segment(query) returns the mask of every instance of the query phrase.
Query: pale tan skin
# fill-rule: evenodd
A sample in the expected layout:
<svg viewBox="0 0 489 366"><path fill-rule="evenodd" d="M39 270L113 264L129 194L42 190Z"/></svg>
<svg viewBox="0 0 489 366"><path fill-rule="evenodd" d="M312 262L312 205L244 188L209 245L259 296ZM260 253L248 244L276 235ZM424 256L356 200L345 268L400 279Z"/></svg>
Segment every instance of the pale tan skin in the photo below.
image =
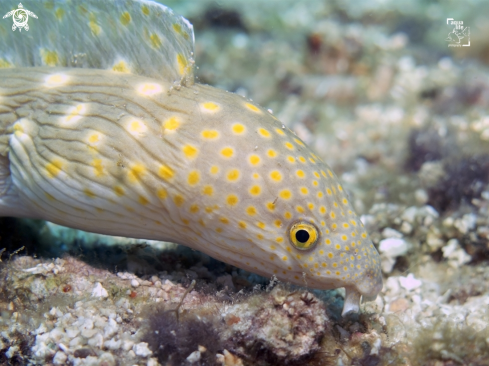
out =
<svg viewBox="0 0 489 366"><path fill-rule="evenodd" d="M173 88L170 83L140 76L93 69L33 68L0 68L0 215L40 218L78 229L106 234L176 242L204 252L215 258L267 277L274 275L280 280L321 289L344 287L348 290L344 312L357 311L360 295L375 296L382 288L379 256L335 175L304 143L267 111L234 94L198 84ZM313 225L319 232L317 243L308 250L298 250L290 238L290 226L301 221Z"/></svg>

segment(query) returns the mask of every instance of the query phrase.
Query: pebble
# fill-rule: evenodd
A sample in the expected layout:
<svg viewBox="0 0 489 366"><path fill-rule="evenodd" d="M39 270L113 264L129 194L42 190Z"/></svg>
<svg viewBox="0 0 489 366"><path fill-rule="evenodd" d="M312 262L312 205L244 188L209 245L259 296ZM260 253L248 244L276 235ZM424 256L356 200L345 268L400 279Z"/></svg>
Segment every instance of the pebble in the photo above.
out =
<svg viewBox="0 0 489 366"><path fill-rule="evenodd" d="M409 291L411 291L418 288L422 286L422 281L416 279L412 273L411 273L406 277L399 277L399 282L400 286Z"/></svg>
<svg viewBox="0 0 489 366"><path fill-rule="evenodd" d="M193 352L185 359L190 363L195 363L199 361L201 357L201 353L198 350Z"/></svg>
<svg viewBox="0 0 489 366"><path fill-rule="evenodd" d="M108 293L106 289L104 288L103 287L100 282L97 282L93 288L91 296L94 297L99 297L106 298L108 297Z"/></svg>
<svg viewBox="0 0 489 366"><path fill-rule="evenodd" d="M393 237L393 238L384 239L380 241L379 246L379 251L383 254L389 257L395 257L402 256L406 254L410 248L409 244L405 239L397 238Z"/></svg>
<svg viewBox="0 0 489 366"><path fill-rule="evenodd" d="M138 280L134 279L132 280L131 281L131 286L135 288L139 287L140 286L140 282L139 284Z"/></svg>
<svg viewBox="0 0 489 366"><path fill-rule="evenodd" d="M135 344L132 348L132 349L136 355L143 357L148 357L148 356L152 355L153 352L148 348L148 343L144 342L139 342L141 343Z"/></svg>

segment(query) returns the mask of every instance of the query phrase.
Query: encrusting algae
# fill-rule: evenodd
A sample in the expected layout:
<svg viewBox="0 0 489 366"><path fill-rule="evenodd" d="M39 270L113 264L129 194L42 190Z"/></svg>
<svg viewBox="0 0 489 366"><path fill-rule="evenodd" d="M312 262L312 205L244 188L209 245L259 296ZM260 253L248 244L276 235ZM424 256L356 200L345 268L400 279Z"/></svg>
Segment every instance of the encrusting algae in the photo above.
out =
<svg viewBox="0 0 489 366"><path fill-rule="evenodd" d="M87 1L77 5L54 1L26 1L23 5L38 16L38 21L28 34L16 32L1 33L0 66L0 99L0 215L37 218L79 229L106 234L176 242L201 251L227 263L269 277L274 275L280 280L320 289L347 288L343 313L358 311L360 296L375 297L382 287L379 256L340 183L330 168L293 133L268 111L237 95L205 85L195 84L193 78L193 28L189 22L162 5L150 1L110 2Z"/></svg>

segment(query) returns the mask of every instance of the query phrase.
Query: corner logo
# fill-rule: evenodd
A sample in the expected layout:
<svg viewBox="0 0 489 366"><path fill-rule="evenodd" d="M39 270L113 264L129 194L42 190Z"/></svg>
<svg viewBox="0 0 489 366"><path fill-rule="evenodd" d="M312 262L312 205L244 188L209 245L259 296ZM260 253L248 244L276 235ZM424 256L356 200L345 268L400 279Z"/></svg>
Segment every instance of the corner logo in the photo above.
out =
<svg viewBox="0 0 489 366"><path fill-rule="evenodd" d="M449 32L448 36L446 40L448 42L448 47L470 47L470 27L465 27L464 29L463 21L457 21L452 18L447 18L447 25L454 26L453 31Z"/></svg>
<svg viewBox="0 0 489 366"><path fill-rule="evenodd" d="M38 17L32 12L28 10L23 8L23 4L19 3L18 8L9 12L3 16L4 19L11 16L13 20L12 31L14 31L18 28L20 33L22 29L23 27L27 31L29 30L28 21L29 15L37 19Z"/></svg>

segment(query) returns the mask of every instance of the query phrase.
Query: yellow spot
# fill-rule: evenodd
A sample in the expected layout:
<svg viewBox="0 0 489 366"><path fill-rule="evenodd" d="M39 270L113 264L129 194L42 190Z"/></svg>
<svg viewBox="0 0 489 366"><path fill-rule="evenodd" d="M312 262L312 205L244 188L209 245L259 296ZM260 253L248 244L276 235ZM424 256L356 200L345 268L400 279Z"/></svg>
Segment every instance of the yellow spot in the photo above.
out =
<svg viewBox="0 0 489 366"><path fill-rule="evenodd" d="M41 49L40 53L44 64L48 66L57 66L58 64L59 59L58 54L56 51L50 51L43 49Z"/></svg>
<svg viewBox="0 0 489 366"><path fill-rule="evenodd" d="M341 249L341 245L337 244L336 243L335 247L338 251L339 250Z"/></svg>
<svg viewBox="0 0 489 366"><path fill-rule="evenodd" d="M151 13L150 12L149 8L145 5L143 5L141 9L143 14L147 16Z"/></svg>
<svg viewBox="0 0 489 366"><path fill-rule="evenodd" d="M69 80L68 76L64 74L55 74L48 76L45 80L46 86L51 87L57 86L65 83Z"/></svg>
<svg viewBox="0 0 489 366"><path fill-rule="evenodd" d="M305 176L305 175L304 171L300 170L298 170L297 169L296 174L299 178L304 178Z"/></svg>
<svg viewBox="0 0 489 366"><path fill-rule="evenodd" d="M180 123L177 118L178 117L173 116L164 122L163 125L164 130L173 131L177 129L180 125Z"/></svg>
<svg viewBox="0 0 489 366"><path fill-rule="evenodd" d="M349 228L349 224L345 223L343 225L344 228Z"/></svg>
<svg viewBox="0 0 489 366"><path fill-rule="evenodd" d="M212 166L210 169L210 173L214 175L218 173L219 172L219 168L216 166Z"/></svg>
<svg viewBox="0 0 489 366"><path fill-rule="evenodd" d="M297 206L296 209L299 213L304 213L304 208L301 206Z"/></svg>
<svg viewBox="0 0 489 366"><path fill-rule="evenodd" d="M361 237L362 235L362 239L363 237L364 239L368 236L367 235L366 233L362 233Z"/></svg>
<svg viewBox="0 0 489 366"><path fill-rule="evenodd" d="M48 173L49 178L53 178L57 176L61 171L63 166L63 164L60 160L56 159L54 159L50 164L49 162L46 166L46 169Z"/></svg>
<svg viewBox="0 0 489 366"><path fill-rule="evenodd" d="M177 63L180 75L185 75L188 69L188 61L185 56L181 53L178 53L177 56Z"/></svg>
<svg viewBox="0 0 489 366"><path fill-rule="evenodd" d="M334 212L331 212L330 215L332 219L334 219L336 215L335 214Z"/></svg>
<svg viewBox="0 0 489 366"><path fill-rule="evenodd" d="M255 207L253 206L249 206L246 211L248 215L252 216L256 214L257 212Z"/></svg>
<svg viewBox="0 0 489 366"><path fill-rule="evenodd" d="M318 186L318 182L315 180L314 179L313 184L314 186Z"/></svg>
<svg viewBox="0 0 489 366"><path fill-rule="evenodd" d="M270 174L270 178L275 181L278 182L280 182L282 179L282 177L279 171L272 171Z"/></svg>
<svg viewBox="0 0 489 366"><path fill-rule="evenodd" d="M225 157L225 158L229 158L233 157L234 153L234 150L230 147L226 147L221 150L221 155Z"/></svg>
<svg viewBox="0 0 489 366"><path fill-rule="evenodd" d="M255 179L258 179L259 178L259 174L257 173L253 173L252 177Z"/></svg>
<svg viewBox="0 0 489 366"><path fill-rule="evenodd" d="M250 103L245 103L245 106L249 109L254 112L261 113L261 110L257 107L254 105Z"/></svg>
<svg viewBox="0 0 489 366"><path fill-rule="evenodd" d="M234 123L232 127L232 131L236 134L239 134L237 135L244 133L246 129L245 126L239 123Z"/></svg>
<svg viewBox="0 0 489 366"><path fill-rule="evenodd" d="M201 104L202 108L206 110L207 111L215 111L219 110L220 106L215 103L211 102L206 102Z"/></svg>
<svg viewBox="0 0 489 366"><path fill-rule="evenodd" d="M251 155L249 159L249 160L252 165L256 165L260 162L260 158L256 155Z"/></svg>
<svg viewBox="0 0 489 366"><path fill-rule="evenodd" d="M328 256L331 260L334 256L333 253L329 252L328 255Z"/></svg>
<svg viewBox="0 0 489 366"><path fill-rule="evenodd" d="M267 152L267 155L272 158L276 157L277 156L277 152L275 150L271 149L270 148Z"/></svg>
<svg viewBox="0 0 489 366"><path fill-rule="evenodd" d="M332 195L332 191L328 188L327 187L326 191L328 195Z"/></svg>
<svg viewBox="0 0 489 366"><path fill-rule="evenodd" d="M232 169L228 172L227 177L228 180L233 182L238 180L240 176L240 171L237 169Z"/></svg>
<svg viewBox="0 0 489 366"><path fill-rule="evenodd" d="M223 217L222 216L219 220L224 224L228 224L229 222L229 220L227 218Z"/></svg>
<svg viewBox="0 0 489 366"><path fill-rule="evenodd" d="M323 193L322 192L318 192L317 194L318 198L322 198L323 197Z"/></svg>
<svg viewBox="0 0 489 366"><path fill-rule="evenodd" d="M227 204L231 206L235 206L238 202L239 200L237 196L233 194L227 196Z"/></svg>
<svg viewBox="0 0 489 366"><path fill-rule="evenodd" d="M258 132L262 137L269 138L270 136L270 132L263 128L259 128L258 131Z"/></svg>
<svg viewBox="0 0 489 366"><path fill-rule="evenodd" d="M291 219L292 215L291 213L287 211L288 212L285 212L284 216L287 220Z"/></svg>
<svg viewBox="0 0 489 366"><path fill-rule="evenodd" d="M96 197L95 193L93 193L90 189L86 188L87 189L83 189L85 190L83 191L86 196L90 198L94 198Z"/></svg>
<svg viewBox="0 0 489 366"><path fill-rule="evenodd" d="M182 36L187 40L189 39L189 37L188 33L183 30L180 24L174 23L172 26L175 31L176 32Z"/></svg>
<svg viewBox="0 0 489 366"><path fill-rule="evenodd" d="M124 189L120 186L115 186L114 188L114 192L115 192L118 197L119 195L119 197L124 195L125 193Z"/></svg>
<svg viewBox="0 0 489 366"><path fill-rule="evenodd" d="M185 225L189 225L189 220L186 219L182 219L182 221Z"/></svg>
<svg viewBox="0 0 489 366"><path fill-rule="evenodd" d="M64 16L65 12L63 8L57 8L55 12L55 17L56 15L57 20L62 20L63 16ZM19 30L20 32L20 29Z"/></svg>
<svg viewBox="0 0 489 366"><path fill-rule="evenodd" d="M290 163L295 163L295 158L291 156L288 156L287 159Z"/></svg>
<svg viewBox="0 0 489 366"><path fill-rule="evenodd" d="M239 221L238 224L239 227L243 229L245 229L247 226L245 222L241 221Z"/></svg>
<svg viewBox="0 0 489 366"><path fill-rule="evenodd" d="M197 184L200 180L200 173L196 170L194 170L190 172L188 176L188 181L189 185L193 186Z"/></svg>
<svg viewBox="0 0 489 366"><path fill-rule="evenodd" d="M94 167L96 176L100 176L104 174L103 170L102 161L101 159L94 159L91 164Z"/></svg>
<svg viewBox="0 0 489 366"><path fill-rule="evenodd" d="M259 228L264 229L265 229L266 225L262 222L258 222L257 225Z"/></svg>
<svg viewBox="0 0 489 366"><path fill-rule="evenodd" d="M275 210L275 204L272 202L268 202L266 205L268 209L268 210L273 211Z"/></svg>
<svg viewBox="0 0 489 366"><path fill-rule="evenodd" d="M216 232L221 233L222 232L222 228L216 228Z"/></svg>
<svg viewBox="0 0 489 366"><path fill-rule="evenodd" d="M315 209L314 208L314 204L310 203L308 203L308 208L311 210Z"/></svg>
<svg viewBox="0 0 489 366"><path fill-rule="evenodd" d="M8 68L13 67L13 65L4 59L2 58L0 58L0 68Z"/></svg>
<svg viewBox="0 0 489 366"><path fill-rule="evenodd" d="M83 114L85 113L87 109L86 105L82 104L77 105L71 108L69 114L65 117L65 122L74 123L81 119Z"/></svg>
<svg viewBox="0 0 489 366"><path fill-rule="evenodd" d="M166 165L161 165L158 172L160 177L166 180L167 180L171 179L174 175L175 174L174 170L170 167Z"/></svg>
<svg viewBox="0 0 489 366"><path fill-rule="evenodd" d="M219 137L219 132L215 130L203 130L201 134L204 139L215 139Z"/></svg>
<svg viewBox="0 0 489 366"><path fill-rule="evenodd" d="M341 238L344 242L345 241L347 240L347 236L346 235L342 235Z"/></svg>
<svg viewBox="0 0 489 366"><path fill-rule="evenodd" d="M302 194L307 195L308 193L308 189L306 187L302 187L301 186L300 191Z"/></svg>
<svg viewBox="0 0 489 366"><path fill-rule="evenodd" d="M140 195L138 199L139 203L143 205L147 205L149 202L149 200L145 197Z"/></svg>
<svg viewBox="0 0 489 366"><path fill-rule="evenodd" d="M298 144L302 146L305 146L303 142L300 140L296 138L294 138L294 141Z"/></svg>
<svg viewBox="0 0 489 366"><path fill-rule="evenodd" d="M300 162L305 163L306 163L306 161L304 157L301 156L298 158Z"/></svg>
<svg viewBox="0 0 489 366"><path fill-rule="evenodd" d="M315 160L314 159L310 157L308 160L312 163L315 163Z"/></svg>
<svg viewBox="0 0 489 366"><path fill-rule="evenodd" d="M123 12L120 17L120 21L122 25L126 26L130 23L131 19L131 18L130 14L126 11L127 12Z"/></svg>
<svg viewBox="0 0 489 366"><path fill-rule="evenodd" d="M135 164L129 169L128 173L128 177L131 182L135 182L141 179L144 174L146 173L146 169L144 165L140 164Z"/></svg>
<svg viewBox="0 0 489 366"><path fill-rule="evenodd" d="M341 185L338 185L338 189L341 193L343 190Z"/></svg>
<svg viewBox="0 0 489 366"><path fill-rule="evenodd" d="M320 178L320 177L319 173L315 171L314 173L313 173L315 177Z"/></svg>
<svg viewBox="0 0 489 366"><path fill-rule="evenodd" d="M198 153L198 149L191 145L185 145L182 150L187 158L192 159L196 157Z"/></svg>
<svg viewBox="0 0 489 366"><path fill-rule="evenodd" d="M95 144L99 142L100 140L100 135L97 133L93 133L95 134L90 135L88 139L88 142L91 144Z"/></svg>
<svg viewBox="0 0 489 366"><path fill-rule="evenodd" d="M345 198L342 200L343 204L348 204L348 200Z"/></svg>
<svg viewBox="0 0 489 366"><path fill-rule="evenodd" d="M199 206L196 204L194 204L190 206L189 210L190 212L196 214L194 213L198 213L199 209Z"/></svg>
<svg viewBox="0 0 489 366"><path fill-rule="evenodd" d="M288 257L287 259L287 256L283 256L282 259L283 261L287 261Z"/></svg>
<svg viewBox="0 0 489 366"><path fill-rule="evenodd" d="M177 205L175 206L181 207L184 203L185 202L184 198L180 195L175 195L173 199L175 204Z"/></svg>
<svg viewBox="0 0 489 366"><path fill-rule="evenodd" d="M251 195L256 196L260 194L261 192L261 187L259 185L255 185L251 187L249 191Z"/></svg>
<svg viewBox="0 0 489 366"><path fill-rule="evenodd" d="M162 188L161 188L157 190L157 196L161 199L166 199L167 195L167 193L166 189Z"/></svg>
<svg viewBox="0 0 489 366"><path fill-rule="evenodd" d="M330 177L333 178L334 176L332 172L330 172L332 171L328 169L327 171Z"/></svg>
<svg viewBox="0 0 489 366"><path fill-rule="evenodd" d="M282 222L279 220L275 220L274 222L275 226L277 226L279 229L282 225Z"/></svg>
<svg viewBox="0 0 489 366"><path fill-rule="evenodd" d="M162 86L160 84L152 83L145 83L140 85L137 89L138 93L145 96L150 96L158 94L162 92L163 90Z"/></svg>
<svg viewBox="0 0 489 366"><path fill-rule="evenodd" d="M292 196L292 192L290 190L286 189L285 189L283 190L279 193L279 194L282 199L289 200Z"/></svg>
<svg viewBox="0 0 489 366"><path fill-rule="evenodd" d="M139 136L140 134L144 134L147 130L147 129L146 125L142 122L138 120L133 120L129 123L128 128L129 132L134 136Z"/></svg>
<svg viewBox="0 0 489 366"><path fill-rule="evenodd" d="M294 146L289 142L286 142L285 144L286 148L290 150L294 150Z"/></svg>
<svg viewBox="0 0 489 366"><path fill-rule="evenodd" d="M161 38L155 33L153 33L149 35L149 40L152 47L156 49L160 48L162 44Z"/></svg>
<svg viewBox="0 0 489 366"><path fill-rule="evenodd" d="M213 194L213 187L209 185L205 185L207 186L204 186L202 190L202 194L210 196L214 195Z"/></svg>

